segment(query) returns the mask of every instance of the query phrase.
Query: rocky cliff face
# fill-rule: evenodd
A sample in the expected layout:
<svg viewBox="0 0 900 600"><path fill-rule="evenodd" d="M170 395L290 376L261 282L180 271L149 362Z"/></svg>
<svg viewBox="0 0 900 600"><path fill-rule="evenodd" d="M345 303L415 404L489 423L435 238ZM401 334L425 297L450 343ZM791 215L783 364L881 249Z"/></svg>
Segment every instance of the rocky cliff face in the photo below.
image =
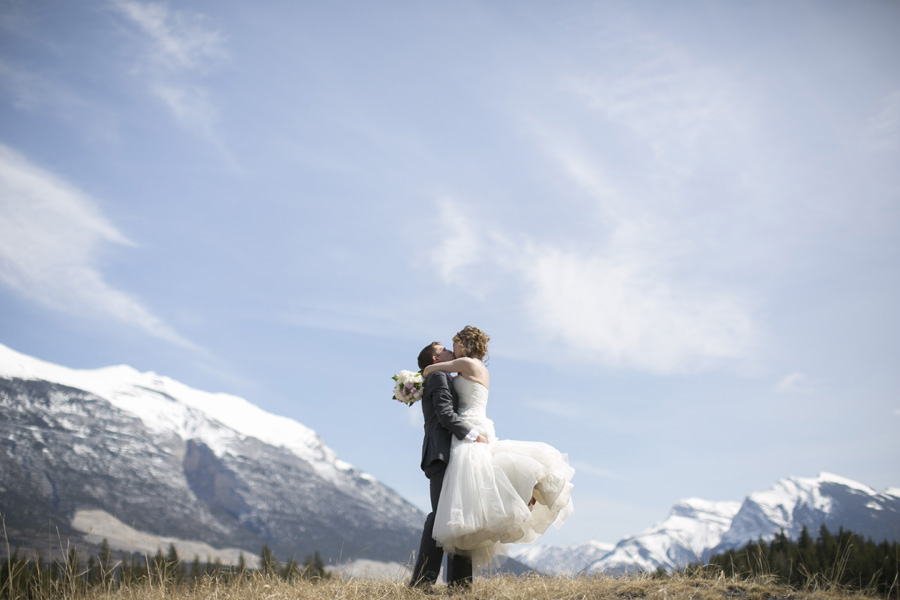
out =
<svg viewBox="0 0 900 600"><path fill-rule="evenodd" d="M424 516L418 509L368 475L337 458L315 432L291 420L268 414L242 399L194 390L169 379L123 367L86 371L71 370L26 357L0 345L0 505L11 546L44 551L69 539L76 541L84 535L71 525L77 511L103 511L138 531L256 553L267 543L280 559L302 558L315 551L330 560L369 558L405 562L415 550Z"/></svg>

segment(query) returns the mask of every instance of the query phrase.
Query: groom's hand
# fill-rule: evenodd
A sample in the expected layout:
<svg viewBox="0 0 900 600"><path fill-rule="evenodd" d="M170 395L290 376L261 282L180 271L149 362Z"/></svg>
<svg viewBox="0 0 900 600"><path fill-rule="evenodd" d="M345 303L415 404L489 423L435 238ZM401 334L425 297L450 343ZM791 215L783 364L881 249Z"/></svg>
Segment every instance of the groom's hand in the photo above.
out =
<svg viewBox="0 0 900 600"><path fill-rule="evenodd" d="M488 443L488 439L483 435L479 434L476 439L476 443Z"/></svg>

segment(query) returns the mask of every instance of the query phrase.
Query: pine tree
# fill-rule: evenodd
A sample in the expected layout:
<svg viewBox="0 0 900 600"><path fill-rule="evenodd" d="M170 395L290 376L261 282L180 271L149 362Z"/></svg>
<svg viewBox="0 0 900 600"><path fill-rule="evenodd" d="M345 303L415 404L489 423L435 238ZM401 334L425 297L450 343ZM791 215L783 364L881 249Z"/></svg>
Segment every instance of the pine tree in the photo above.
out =
<svg viewBox="0 0 900 600"><path fill-rule="evenodd" d="M813 542L807 530L802 531L799 540L795 542L781 532L768 545L762 541L751 543L739 550L731 550L711 558L709 564L720 568L729 576L760 575L775 575L784 583L797 587L817 583L820 579L831 584L846 585L864 592L872 592L900 598L900 586L898 582L898 567L900 563L900 544L884 542L876 545L871 539L863 540L852 533L841 529L836 537L824 525L820 530L820 536Z"/></svg>
<svg viewBox="0 0 900 600"><path fill-rule="evenodd" d="M313 570L314 568L315 578L325 578L327 574L322 559L318 550L317 549L314 553Z"/></svg>
<svg viewBox="0 0 900 600"><path fill-rule="evenodd" d="M104 586L112 580L111 565L111 550L107 538L103 538L98 557L100 576L100 581Z"/></svg>
<svg viewBox="0 0 900 600"><path fill-rule="evenodd" d="M168 577L165 557L162 552L161 548L158 548L156 553L151 561L148 561L150 566L149 569L149 575L152 579L156 579L161 586L164 585Z"/></svg>
<svg viewBox="0 0 900 600"><path fill-rule="evenodd" d="M35 558L35 571L37 578L37 582L35 587L38 593L34 594L38 597L48 597L50 594L50 590L53 583L51 568L51 564L45 564L42 557L41 553L37 551Z"/></svg>
<svg viewBox="0 0 900 600"><path fill-rule="evenodd" d="M834 567L834 559L837 555L837 542L824 523L820 528L819 535L816 546L818 562L822 569L825 575L829 580Z"/></svg>
<svg viewBox="0 0 900 600"><path fill-rule="evenodd" d="M97 565L94 556L89 556L86 568L85 575L87 584L91 586L95 585L99 582L100 578L99 566Z"/></svg>
<svg viewBox="0 0 900 600"><path fill-rule="evenodd" d="M190 571L189 578L192 583L196 583L201 578L203 573L199 555L195 554L191 567Z"/></svg>
<svg viewBox="0 0 900 600"><path fill-rule="evenodd" d="M314 555L307 555L304 561L303 573L303 577L309 579L321 579L327 577L327 572L325 571L324 564L318 551L314 551Z"/></svg>
<svg viewBox="0 0 900 600"><path fill-rule="evenodd" d="M120 553L120 573L121 581L122 585L126 585L130 584L132 580L131 577L132 577L129 559L123 550Z"/></svg>
<svg viewBox="0 0 900 600"><path fill-rule="evenodd" d="M80 563L76 547L73 546L69 551L66 559L65 572L65 585L72 595L76 595L81 588L80 575L81 570Z"/></svg>
<svg viewBox="0 0 900 600"><path fill-rule="evenodd" d="M181 583L184 579L184 570L175 547L174 543L170 543L166 557L166 579L171 580L176 583Z"/></svg>
<svg viewBox="0 0 900 600"><path fill-rule="evenodd" d="M264 545L261 554L261 565L263 574L267 576L273 576L277 574L274 554L268 545Z"/></svg>
<svg viewBox="0 0 900 600"><path fill-rule="evenodd" d="M803 570L807 576L819 572L819 564L816 550L816 546L806 527L804 526L797 544L799 557L800 562Z"/></svg>
<svg viewBox="0 0 900 600"><path fill-rule="evenodd" d="M292 557L289 562L285 566L281 575L283 579L287 581L291 581L299 576L303 576L299 566L294 557Z"/></svg>

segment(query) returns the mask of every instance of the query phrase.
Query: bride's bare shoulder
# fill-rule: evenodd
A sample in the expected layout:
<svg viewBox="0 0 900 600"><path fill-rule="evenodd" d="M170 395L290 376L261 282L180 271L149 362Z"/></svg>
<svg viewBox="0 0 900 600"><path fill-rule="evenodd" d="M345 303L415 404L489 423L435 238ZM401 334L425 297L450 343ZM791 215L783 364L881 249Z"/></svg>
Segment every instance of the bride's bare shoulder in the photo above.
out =
<svg viewBox="0 0 900 600"><path fill-rule="evenodd" d="M464 357L458 360L464 360L466 367L462 374L468 379L478 383L488 389L490 378L488 369L481 360L476 359L469 357Z"/></svg>
<svg viewBox="0 0 900 600"><path fill-rule="evenodd" d="M484 367L483 361L468 357L462 357L457 359L472 367Z"/></svg>

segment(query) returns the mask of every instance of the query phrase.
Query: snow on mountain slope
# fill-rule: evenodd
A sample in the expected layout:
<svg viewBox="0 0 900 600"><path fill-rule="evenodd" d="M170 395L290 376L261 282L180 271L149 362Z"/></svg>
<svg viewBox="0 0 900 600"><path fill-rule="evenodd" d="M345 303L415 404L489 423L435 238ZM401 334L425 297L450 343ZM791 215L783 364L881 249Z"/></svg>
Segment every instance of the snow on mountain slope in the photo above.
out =
<svg viewBox="0 0 900 600"><path fill-rule="evenodd" d="M894 539L900 528L900 498L895 487L880 493L865 485L830 473L822 473L814 478L788 477L777 482L769 489L751 494L742 502L712 502L695 499L685 500L675 505L666 520L636 536L621 540L613 550L592 564L588 573L611 572L654 571L659 567L669 570L704 561L714 554L741 547L759 539L770 541L782 530L791 538L797 539L805 526L814 538L823 524L833 531L843 528L877 541Z"/></svg>
<svg viewBox="0 0 900 600"><path fill-rule="evenodd" d="M373 477L340 460L312 429L289 419L269 414L239 397L195 390L172 379L122 366L91 370L71 369L29 357L0 345L0 500L12 544L30 549L51 523L69 536L85 538L75 525L75 515L99 510L154 536L258 552L264 543L278 552L302 556L314 550L335 558L407 560L416 545L424 514Z"/></svg>
<svg viewBox="0 0 900 600"><path fill-rule="evenodd" d="M514 550L512 556L538 571L555 574L644 572L652 572L660 568L671 570L704 560L717 553L742 547L759 539L770 540L782 530L796 540L805 525L814 538L823 524L835 533L841 527L875 540L895 540L900 527L900 489L892 487L881 493L863 484L829 473L822 473L814 478L789 477L776 482L770 489L751 494L742 502L713 502L697 499L684 500L674 505L667 519L637 535L623 539L611 549L599 543L565 547L536 545ZM597 552L587 569L586 557L592 552Z"/></svg>
<svg viewBox="0 0 900 600"><path fill-rule="evenodd" d="M667 519L637 535L620 541L612 551L590 565L588 573L609 572L654 571L660 567L667 569L681 568L708 557L708 551L719 542L723 533L727 531L740 506L738 502L714 502L694 498L681 501L673 507Z"/></svg>
<svg viewBox="0 0 900 600"><path fill-rule="evenodd" d="M611 544L592 541L585 544L570 546L552 546L544 545L516 546L511 552L512 557L531 568L542 573L556 575L576 575L607 554L615 547Z"/></svg>
<svg viewBox="0 0 900 600"><path fill-rule="evenodd" d="M199 391L172 379L122 366L90 370L71 369L29 357L0 345L0 473L0 500L9 530L27 545L36 523L70 521L81 511L102 511L153 535L256 550L264 543L287 552L302 547L358 558L407 560L415 545L424 514L371 477L339 459L313 430L293 420L269 414L240 397ZM781 530L796 538L805 525L814 536L822 524L834 531L841 527L880 541L900 531L900 487L878 492L863 484L825 472L815 478L788 477L738 503L690 499L677 503L665 521L612 547L594 542L572 547L533 546L514 550L513 557L539 571L561 574L577 573L590 563L589 572L673 569L761 538L768 541Z"/></svg>
<svg viewBox="0 0 900 600"><path fill-rule="evenodd" d="M339 472L349 470L349 465L338 459L336 453L325 445L316 432L294 420L268 413L244 399L233 395L196 390L177 381L151 372L140 372L126 365L87 370L70 369L22 354L0 344L0 377L51 381L93 393L141 419L148 428L159 433L173 433L184 439L201 439L220 457L227 451L235 432L271 445L286 448L315 467L319 475L335 481L340 480Z"/></svg>
<svg viewBox="0 0 900 600"><path fill-rule="evenodd" d="M879 539L891 527L900 527L900 499L889 490L882 494L865 485L840 476L824 472L813 478L791 477L780 480L767 490L751 494L744 501L730 528L723 536L716 551L739 547L755 539L770 540L783 529L789 537L796 539L805 526L814 537L822 524L834 530L843 527L862 535Z"/></svg>

